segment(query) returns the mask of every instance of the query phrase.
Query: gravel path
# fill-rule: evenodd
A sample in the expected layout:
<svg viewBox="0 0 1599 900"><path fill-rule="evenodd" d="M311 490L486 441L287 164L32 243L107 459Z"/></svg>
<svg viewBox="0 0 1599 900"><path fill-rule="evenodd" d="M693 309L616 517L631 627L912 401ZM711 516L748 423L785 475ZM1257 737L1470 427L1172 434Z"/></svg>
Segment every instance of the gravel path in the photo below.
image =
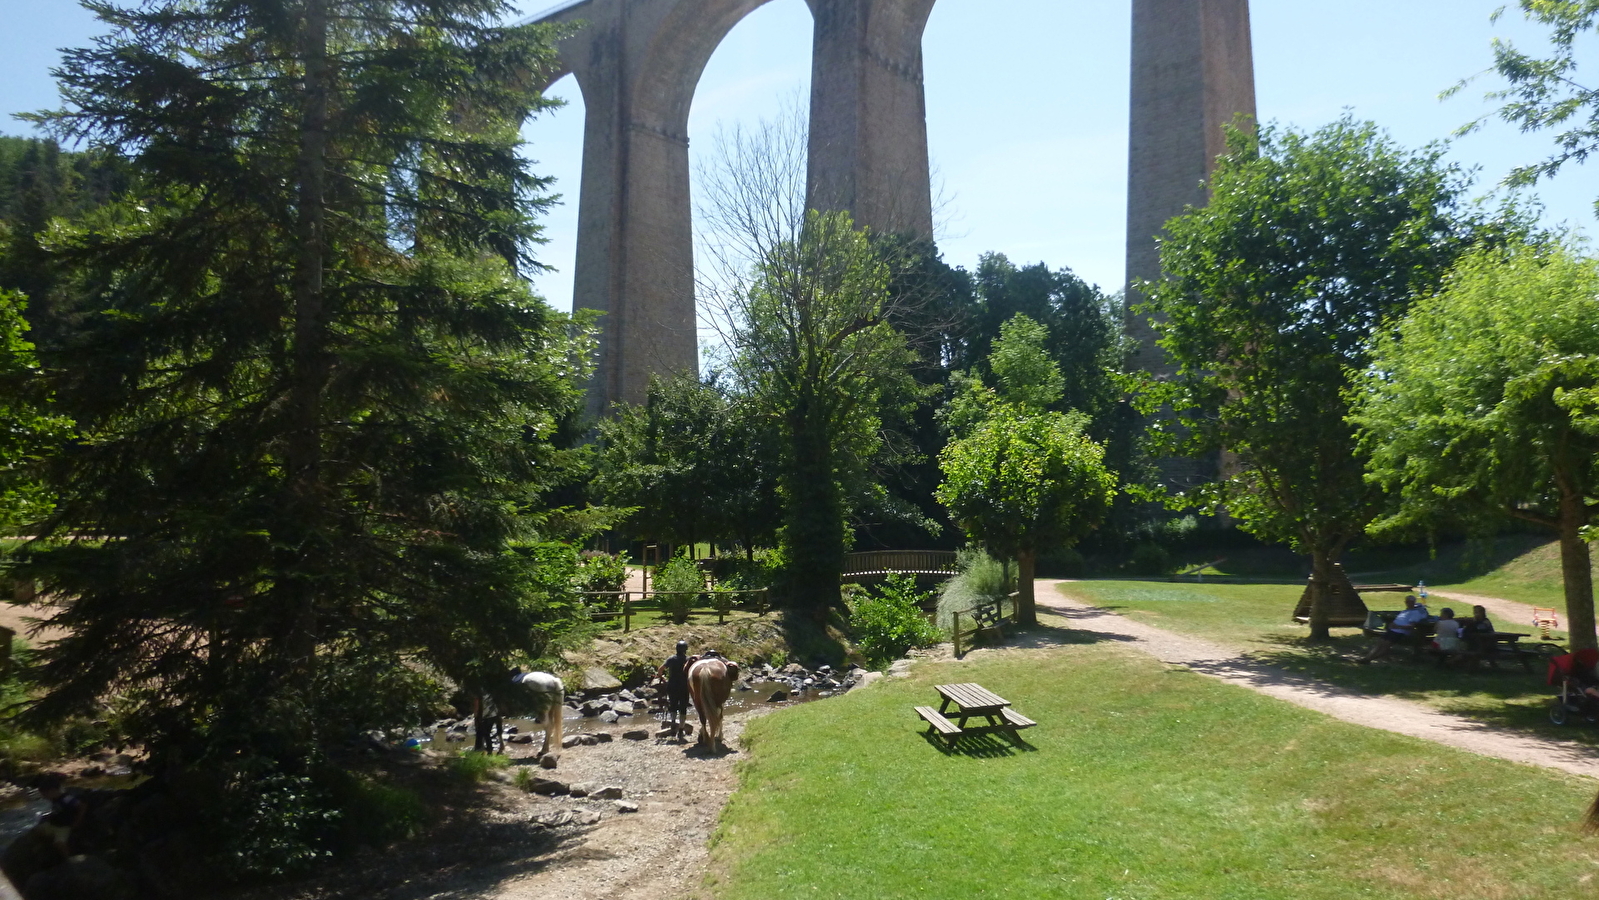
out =
<svg viewBox="0 0 1599 900"><path fill-rule="evenodd" d="M1193 670L1352 723L1420 738L1482 755L1548 768L1599 779L1599 752L1581 744L1499 732L1485 725L1444 713L1416 703L1349 690L1255 662L1230 648L1147 625L1067 597L1056 590L1061 581L1037 580L1035 590L1038 604L1066 618L1075 629L1113 636L1169 664L1182 665ZM1512 617L1485 603L1493 616Z"/></svg>

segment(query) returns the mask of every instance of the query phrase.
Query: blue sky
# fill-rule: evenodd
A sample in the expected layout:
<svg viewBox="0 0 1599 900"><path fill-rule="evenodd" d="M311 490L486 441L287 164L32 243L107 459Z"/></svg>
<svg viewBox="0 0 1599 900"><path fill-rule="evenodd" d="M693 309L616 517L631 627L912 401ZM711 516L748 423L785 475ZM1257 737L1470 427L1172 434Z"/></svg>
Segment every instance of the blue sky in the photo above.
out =
<svg viewBox="0 0 1599 900"><path fill-rule="evenodd" d="M940 248L952 264L972 266L983 251L1001 251L1016 261L1065 266L1108 289L1118 289L1123 277L1130 0L938 0L924 41L931 154L947 204ZM1345 111L1377 121L1405 145L1420 146L1491 110L1481 95L1496 83L1486 78L1449 102L1439 102L1440 91L1487 68L1495 35L1535 47L1543 36L1513 13L1494 26L1488 18L1505 0L1338 0L1253 0L1257 87L1262 119L1313 129ZM808 94L810 17L804 0L773 0L740 23L713 57L698 88L690 122L692 153L706 149L719 123L772 117L787 99ZM55 48L84 44L99 25L71 0L16 0L0 38L0 114L51 106L56 98L47 71L59 58ZM524 129L540 172L553 175L574 201L581 161L581 98L569 78L553 91L571 103ZM1514 166L1540 159L1553 144L1549 135L1522 135L1499 123L1455 142L1452 159L1480 168L1484 193ZM1599 197L1599 162L1538 187L1549 220L1594 230L1593 201ZM577 209L570 202L548 217L545 259L561 271L540 279L539 289L557 306L568 306ZM27 134L27 125L6 118L0 131ZM553 0L524 0L527 13L539 12Z"/></svg>

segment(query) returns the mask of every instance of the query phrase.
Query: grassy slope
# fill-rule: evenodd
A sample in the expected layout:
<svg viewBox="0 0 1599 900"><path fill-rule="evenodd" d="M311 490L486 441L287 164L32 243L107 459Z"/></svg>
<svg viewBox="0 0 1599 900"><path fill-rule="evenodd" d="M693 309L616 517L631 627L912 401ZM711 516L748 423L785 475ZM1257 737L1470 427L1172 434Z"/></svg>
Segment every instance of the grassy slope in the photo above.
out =
<svg viewBox="0 0 1599 900"><path fill-rule="evenodd" d="M732 900L832 897L873 898L1031 897L1243 900L1450 897L1524 899L1585 894L1599 869L1599 848L1577 834L1573 821L1592 796L1591 783L1352 726L1181 670L1169 670L1121 647L1099 644L950 665L922 664L913 677L757 720L745 732L752 750L714 845L714 895ZM977 681L1007 697L1042 725L1025 733L1035 751L979 756L946 753L925 739L910 707L935 700L932 683Z"/></svg>
<svg viewBox="0 0 1599 900"><path fill-rule="evenodd" d="M1500 726L1530 733L1599 743L1599 735L1588 729L1559 729L1547 723L1546 712L1551 693L1543 671L1524 672L1517 666L1503 662L1499 670L1470 673L1410 662L1408 651L1396 652L1391 661L1363 667L1354 665L1348 658L1364 651L1370 643L1355 630L1338 629L1331 644L1312 644L1306 640L1307 628L1289 620L1299 589L1288 585L1204 585L1143 582L1084 581L1060 585L1062 593L1149 624L1239 648L1261 661L1352 689L1408 699Z"/></svg>

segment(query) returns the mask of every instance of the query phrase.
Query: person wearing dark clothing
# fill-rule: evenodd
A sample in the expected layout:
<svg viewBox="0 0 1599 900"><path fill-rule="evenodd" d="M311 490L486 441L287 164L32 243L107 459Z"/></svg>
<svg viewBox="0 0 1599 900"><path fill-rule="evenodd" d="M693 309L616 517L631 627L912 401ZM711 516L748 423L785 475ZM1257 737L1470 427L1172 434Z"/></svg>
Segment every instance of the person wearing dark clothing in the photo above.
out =
<svg viewBox="0 0 1599 900"><path fill-rule="evenodd" d="M687 714L689 703L689 692L688 671L691 661L687 654L687 641L678 641L675 655L667 658L657 671L657 677L665 682L669 720L673 736L681 736L684 726L687 722Z"/></svg>
<svg viewBox="0 0 1599 900"><path fill-rule="evenodd" d="M1478 605L1473 607L1473 618L1461 621L1462 636L1467 652L1466 661L1474 665L1476 660L1491 656L1496 646L1493 639L1482 635L1492 635L1495 631L1495 626L1488 617L1485 607Z"/></svg>

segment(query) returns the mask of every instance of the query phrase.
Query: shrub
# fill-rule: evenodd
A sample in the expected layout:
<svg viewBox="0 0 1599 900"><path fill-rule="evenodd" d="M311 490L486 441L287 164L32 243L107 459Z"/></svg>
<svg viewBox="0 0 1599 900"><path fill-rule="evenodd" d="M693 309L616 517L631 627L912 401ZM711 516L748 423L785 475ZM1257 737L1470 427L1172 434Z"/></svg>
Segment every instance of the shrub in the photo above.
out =
<svg viewBox="0 0 1599 900"><path fill-rule="evenodd" d="M851 611L851 624L857 643L868 659L875 663L881 663L900 657L911 648L929 646L941 640L942 632L926 618L919 606L930 594L917 590L913 576L892 575L875 591L856 601Z"/></svg>
<svg viewBox="0 0 1599 900"><path fill-rule="evenodd" d="M1159 544L1147 542L1138 545L1134 550L1128 566L1131 573L1136 575L1155 576L1168 574L1171 568L1171 560L1169 552Z"/></svg>
<svg viewBox="0 0 1599 900"><path fill-rule="evenodd" d="M1007 567L978 547L959 551L957 558L959 574L945 583L940 590L937 612L938 626L945 628L951 627L953 613L966 611L981 605L1003 601L1014 588L1015 569Z"/></svg>
<svg viewBox="0 0 1599 900"><path fill-rule="evenodd" d="M700 595L704 588L704 583L698 568L693 562L685 557L673 557L657 571L654 581L657 602L673 623L680 624L686 622L692 610L699 602Z"/></svg>
<svg viewBox="0 0 1599 900"><path fill-rule="evenodd" d="M586 592L615 592L623 590L626 584L627 574L625 562L622 556L596 551L586 551L581 556L577 575L581 589Z"/></svg>

